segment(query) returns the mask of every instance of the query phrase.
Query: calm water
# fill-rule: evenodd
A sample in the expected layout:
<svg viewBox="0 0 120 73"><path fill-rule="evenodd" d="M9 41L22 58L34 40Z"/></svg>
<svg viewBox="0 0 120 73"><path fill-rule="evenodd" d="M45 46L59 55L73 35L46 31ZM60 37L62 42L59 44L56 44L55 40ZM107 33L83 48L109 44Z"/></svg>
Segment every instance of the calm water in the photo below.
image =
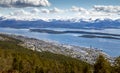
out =
<svg viewBox="0 0 120 73"><path fill-rule="evenodd" d="M71 33L67 34L50 34L44 33L30 32L29 29L20 29L4 28L0 28L0 32L15 34L22 35L35 38L40 39L46 40L50 40L58 42L63 44L67 44L80 46L85 47L94 46L92 47L101 49L108 54L112 56L119 56L120 54L120 40L112 39L95 38L91 38L77 37L83 34L72 34L74 33L70 34ZM102 32L109 33L120 34L120 29L114 29L98 30L93 30L77 29L64 29L58 28L60 29L53 29L53 27L52 30L57 30L61 31L66 30L74 30L72 31L77 30L79 30L93 32ZM51 29L51 28L47 28L47 29Z"/></svg>

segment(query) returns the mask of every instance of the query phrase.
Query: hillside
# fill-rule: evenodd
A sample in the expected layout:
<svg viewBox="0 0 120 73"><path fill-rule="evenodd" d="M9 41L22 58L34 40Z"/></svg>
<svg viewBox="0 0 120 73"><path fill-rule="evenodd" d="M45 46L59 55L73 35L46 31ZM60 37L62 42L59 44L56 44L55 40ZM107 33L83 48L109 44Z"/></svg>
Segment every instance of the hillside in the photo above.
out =
<svg viewBox="0 0 120 73"><path fill-rule="evenodd" d="M100 55L96 57L94 64L87 63L83 58L83 60L79 58L72 58L72 56L70 54L66 55L62 53L57 53L59 52L55 51L56 48L57 50L61 47L58 45L54 45L50 43L44 41L31 38L27 38L22 36L11 35L5 34L0 34L0 73L119 73L120 71L120 57L117 58L111 63L104 54L97 54ZM38 46L35 48L33 45L35 45L33 42L33 39L35 43L36 42L40 44L41 41L42 43L40 47L39 45L39 49L36 49ZM65 45L62 45L61 48L65 49ZM70 50L65 51L66 50L63 50L67 53L68 52L69 54ZM89 49L88 51L92 53L92 48L91 51ZM50 48L55 48L50 50L49 50ZM31 44L30 43L33 43L31 46ZM43 44L44 44L44 48L43 45ZM28 45L30 46L25 46ZM27 43L28 41L29 43ZM56 52L56 54L54 53ZM80 53L82 53L81 51ZM46 45L48 46L45 46Z"/></svg>
<svg viewBox="0 0 120 73"><path fill-rule="evenodd" d="M79 60L66 56L58 54L54 54L46 51L42 52L33 51L23 47L18 44L23 42L20 41L15 39L4 35L0 35L0 73L29 73L86 73L88 71L90 72L92 69L92 65L89 64Z"/></svg>
<svg viewBox="0 0 120 73"><path fill-rule="evenodd" d="M88 48L76 46L72 45L62 44L55 42L45 40L41 40L33 38L30 38L25 36L21 36L17 35L19 36L13 35L5 35L13 38L14 38L18 40L22 41L22 43L18 44L24 47L28 48L32 50L42 52L47 51L51 52L55 54L60 54L74 58L76 58L83 61L87 62L91 64L94 64L99 55L104 55L105 58L110 59L110 61L112 61L112 57L111 57L101 50L92 48Z"/></svg>

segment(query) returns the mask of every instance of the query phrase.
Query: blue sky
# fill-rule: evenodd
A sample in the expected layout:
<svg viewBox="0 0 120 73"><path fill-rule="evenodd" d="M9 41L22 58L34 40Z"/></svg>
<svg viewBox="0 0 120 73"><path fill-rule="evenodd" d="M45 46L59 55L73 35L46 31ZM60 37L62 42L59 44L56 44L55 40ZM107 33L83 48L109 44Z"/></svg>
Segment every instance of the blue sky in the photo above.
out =
<svg viewBox="0 0 120 73"><path fill-rule="evenodd" d="M21 1L17 0L0 0L0 16L7 17L7 18L24 19L74 19L75 17L76 21L78 19L98 19L98 18L102 19L106 18L113 19L120 19L120 0L19 0Z"/></svg>
<svg viewBox="0 0 120 73"><path fill-rule="evenodd" d="M78 6L88 8L90 8L95 5L120 5L120 0L49 0L52 5L50 6L53 7L66 8L68 8L72 6Z"/></svg>

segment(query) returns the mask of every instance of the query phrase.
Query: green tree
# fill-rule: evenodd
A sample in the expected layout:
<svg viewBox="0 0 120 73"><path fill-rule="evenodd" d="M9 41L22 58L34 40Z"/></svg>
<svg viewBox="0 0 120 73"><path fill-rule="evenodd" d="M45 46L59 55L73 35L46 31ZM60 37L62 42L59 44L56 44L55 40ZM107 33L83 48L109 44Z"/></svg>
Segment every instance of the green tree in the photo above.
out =
<svg viewBox="0 0 120 73"><path fill-rule="evenodd" d="M19 70L19 63L17 58L15 58L14 57L12 66L13 70Z"/></svg>
<svg viewBox="0 0 120 73"><path fill-rule="evenodd" d="M84 73L92 73L92 72L93 68L92 70L90 66L85 66L85 68L83 70Z"/></svg>
<svg viewBox="0 0 120 73"><path fill-rule="evenodd" d="M21 60L19 63L19 70L21 73L24 67L23 66L23 62Z"/></svg>
<svg viewBox="0 0 120 73"><path fill-rule="evenodd" d="M38 68L40 67L36 66L35 71L35 73L44 73L43 68Z"/></svg>
<svg viewBox="0 0 120 73"><path fill-rule="evenodd" d="M101 55L100 55L97 60L94 66L94 73L111 73L111 66L107 59L106 59Z"/></svg>
<svg viewBox="0 0 120 73"><path fill-rule="evenodd" d="M113 73L120 73L120 57L116 58L116 59L114 63L114 70L115 72Z"/></svg>

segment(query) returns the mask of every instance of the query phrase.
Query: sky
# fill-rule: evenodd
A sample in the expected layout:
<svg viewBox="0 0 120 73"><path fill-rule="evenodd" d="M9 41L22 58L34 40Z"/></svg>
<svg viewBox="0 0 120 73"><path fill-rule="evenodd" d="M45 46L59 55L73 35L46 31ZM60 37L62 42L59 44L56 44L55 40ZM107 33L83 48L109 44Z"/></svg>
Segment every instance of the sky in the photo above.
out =
<svg viewBox="0 0 120 73"><path fill-rule="evenodd" d="M84 19L88 20L90 19L94 20L95 19L106 19L104 18L113 19L120 19L120 0L0 0L0 16L11 19L11 18L23 20L27 20L40 19L48 20L49 19L77 19L75 20Z"/></svg>
<svg viewBox="0 0 120 73"><path fill-rule="evenodd" d="M90 8L95 5L120 5L120 0L49 0L51 3L53 8L55 5L55 7L64 8L70 8L72 6L77 6L86 8Z"/></svg>

